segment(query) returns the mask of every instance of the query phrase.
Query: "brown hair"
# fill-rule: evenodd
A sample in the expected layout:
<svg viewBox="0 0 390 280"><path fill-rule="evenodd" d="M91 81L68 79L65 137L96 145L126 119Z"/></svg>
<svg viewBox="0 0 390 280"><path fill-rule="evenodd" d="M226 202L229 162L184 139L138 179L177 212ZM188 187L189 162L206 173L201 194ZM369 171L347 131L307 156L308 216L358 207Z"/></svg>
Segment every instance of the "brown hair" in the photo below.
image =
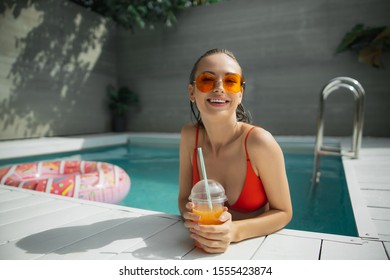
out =
<svg viewBox="0 0 390 280"><path fill-rule="evenodd" d="M216 54L226 54L238 63L237 59L231 51L224 49L220 49L216 48L210 50L206 52L201 56L198 59L193 66L189 78L189 84L193 84L195 79L195 75L199 62L204 58L211 55ZM251 118L250 113L246 110L242 104L237 105L236 113L236 117L237 121L241 121L247 123L251 123ZM200 113L197 109L195 104L191 102L190 103L192 115L195 117L196 122L201 125L203 125L200 115ZM242 75L243 82L245 82L243 72ZM245 90L245 83L243 83L243 87Z"/></svg>

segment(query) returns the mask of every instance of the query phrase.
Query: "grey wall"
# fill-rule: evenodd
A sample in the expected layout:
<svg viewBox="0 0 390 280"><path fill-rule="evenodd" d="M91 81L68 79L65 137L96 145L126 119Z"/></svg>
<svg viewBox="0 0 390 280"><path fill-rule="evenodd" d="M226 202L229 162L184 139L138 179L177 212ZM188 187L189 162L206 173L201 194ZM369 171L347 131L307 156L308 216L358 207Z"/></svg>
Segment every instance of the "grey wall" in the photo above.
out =
<svg viewBox="0 0 390 280"><path fill-rule="evenodd" d="M5 10L0 11L0 139L11 139L47 136L70 135L89 133L99 133L109 130L109 117L105 100L106 96L105 88L107 84L116 82L115 37L115 28L100 17L68 1L30 1L34 4L27 4L28 1L17 1ZM0 7L4 9L5 1Z"/></svg>
<svg viewBox="0 0 390 280"><path fill-rule="evenodd" d="M234 0L185 10L178 16L178 24L172 28L159 27L155 30L118 31L112 25L96 15L66 1L35 1L30 5L22 1L4 10L0 10L0 139L10 139L106 132L110 130L106 98L106 84L127 85L138 93L141 99L141 108L132 112L128 129L132 131L147 131L178 132L183 124L191 120L186 88L189 72L195 60L206 50L216 47L231 49L237 56L245 73L247 85L244 103L253 115L255 124L262 126L277 135L314 135L318 108L319 91L329 79L340 75L353 77L360 81L367 93L366 113L364 135L377 136L390 136L390 117L387 110L390 106L390 58L386 55L386 70L377 70L358 62L355 54L349 53L334 55L334 51L344 34L358 23L374 26L389 24L390 1L386 0L298 0L294 1ZM351 132L352 114L352 97L347 94L335 94L330 98L327 110L326 135L347 135Z"/></svg>
<svg viewBox="0 0 390 280"><path fill-rule="evenodd" d="M136 31L135 34L120 32L119 46L118 75L119 83L128 85L141 94L143 104L142 111L132 117L130 129L140 131L178 131L183 124L190 120L190 112L186 91L188 75L195 60L206 50L217 47L230 49L235 53L245 73L247 86L244 103L252 114L255 123L266 128L275 134L294 135L315 135L320 90L329 80L337 76L349 76L358 80L366 90L367 98L364 134L375 136L390 136L390 117L388 110L390 103L390 61L387 54L387 70L378 70L357 62L357 55L349 53L334 56L334 51L344 34L358 23L374 26L389 24L390 1L386 0L299 0L293 1L233 0L209 6L199 7L182 12L178 19L178 25L170 29ZM353 106L353 97L347 91L332 94L327 103L325 135L350 135L352 128Z"/></svg>

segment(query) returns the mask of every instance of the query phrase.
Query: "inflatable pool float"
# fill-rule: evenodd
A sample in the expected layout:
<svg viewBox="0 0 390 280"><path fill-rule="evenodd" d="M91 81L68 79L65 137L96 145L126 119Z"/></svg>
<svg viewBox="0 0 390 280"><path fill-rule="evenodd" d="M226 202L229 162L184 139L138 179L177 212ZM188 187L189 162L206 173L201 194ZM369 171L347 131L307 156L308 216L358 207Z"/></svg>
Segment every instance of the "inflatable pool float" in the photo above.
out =
<svg viewBox="0 0 390 280"><path fill-rule="evenodd" d="M109 163L90 161L62 160L64 161L37 162L13 165L8 167L0 168L0 184L65 196L115 204L121 201L128 193L130 189L131 181L129 176L124 170L117 166Z"/></svg>

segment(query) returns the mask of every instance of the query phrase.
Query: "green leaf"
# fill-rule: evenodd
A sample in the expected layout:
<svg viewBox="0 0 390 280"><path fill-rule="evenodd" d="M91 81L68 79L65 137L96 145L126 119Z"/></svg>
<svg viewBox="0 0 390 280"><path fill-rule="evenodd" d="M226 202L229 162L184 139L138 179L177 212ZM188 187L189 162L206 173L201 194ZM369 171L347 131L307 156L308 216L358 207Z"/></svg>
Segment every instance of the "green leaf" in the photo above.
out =
<svg viewBox="0 0 390 280"><path fill-rule="evenodd" d="M377 35L373 41L374 42L383 42L383 47L387 49L388 46L390 46L390 25L389 25L381 32Z"/></svg>
<svg viewBox="0 0 390 280"><path fill-rule="evenodd" d="M103 16L111 19L119 26L129 29L133 29L135 25L143 28L147 26L154 29L155 24L161 22L168 26L171 26L177 22L176 15L180 10L194 6L211 4L221 2L224 0L159 0L155 1L147 0L135 0L131 1L127 0L101 0L99 1L92 1L84 2L82 6L90 9L93 11L98 13ZM70 0L78 4L80 4L78 0Z"/></svg>
<svg viewBox="0 0 390 280"><path fill-rule="evenodd" d="M138 95L125 86L120 87L117 89L113 86L108 84L107 88L107 92L109 100L108 105L109 108L114 114L123 116L130 108L131 105L138 105L139 103L139 99Z"/></svg>
<svg viewBox="0 0 390 280"><path fill-rule="evenodd" d="M365 28L362 24L358 24L349 32L345 35L342 41L335 52L338 53L348 50L353 50L358 51L358 61L366 64L376 68L384 68L383 62L381 61L381 57L383 53L390 50L390 26L374 27L367 27Z"/></svg>
<svg viewBox="0 0 390 280"><path fill-rule="evenodd" d="M353 43L361 34L364 30L364 25L362 24L358 24L354 26L350 32L346 33L336 50L336 53L340 53L345 51L349 49Z"/></svg>

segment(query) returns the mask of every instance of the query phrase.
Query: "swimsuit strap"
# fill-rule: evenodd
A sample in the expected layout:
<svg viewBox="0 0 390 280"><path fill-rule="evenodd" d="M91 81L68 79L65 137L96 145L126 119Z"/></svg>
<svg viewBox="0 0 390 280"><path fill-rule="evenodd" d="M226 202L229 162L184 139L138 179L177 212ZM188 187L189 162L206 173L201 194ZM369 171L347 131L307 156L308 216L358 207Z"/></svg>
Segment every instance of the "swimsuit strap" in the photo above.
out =
<svg viewBox="0 0 390 280"><path fill-rule="evenodd" d="M245 149L247 162L249 159L249 157L247 149L247 140L250 133L255 127L256 129L256 126L253 126L248 132L245 139Z"/></svg>

